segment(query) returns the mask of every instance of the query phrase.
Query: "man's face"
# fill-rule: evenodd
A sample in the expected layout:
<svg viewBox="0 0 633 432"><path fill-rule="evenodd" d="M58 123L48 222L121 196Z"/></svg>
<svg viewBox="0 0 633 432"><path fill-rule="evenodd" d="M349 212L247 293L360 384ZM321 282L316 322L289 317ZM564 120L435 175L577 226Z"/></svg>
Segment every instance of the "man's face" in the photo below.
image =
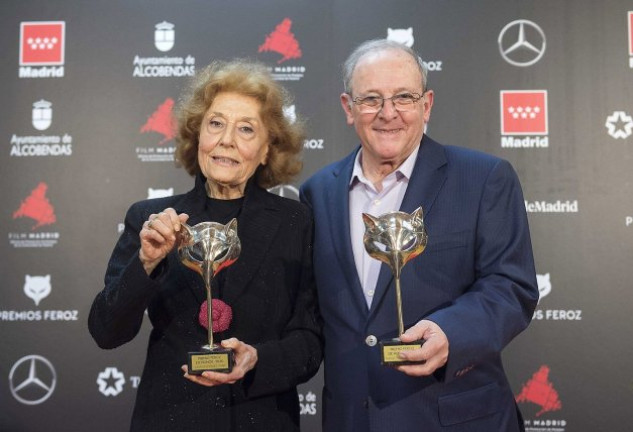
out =
<svg viewBox="0 0 633 432"><path fill-rule="evenodd" d="M414 93L423 95L422 78L415 60L405 52L391 49L367 54L358 61L353 73L351 83L352 95L341 94L341 102L346 114L347 123L354 126L363 146L363 167L368 163L375 167L387 164L397 167L408 157L421 140L426 122L428 122L433 101L433 94L430 90L406 112L396 110L392 101L386 99L378 113L361 113L359 107L352 102L352 98L372 96L386 98L403 93Z"/></svg>

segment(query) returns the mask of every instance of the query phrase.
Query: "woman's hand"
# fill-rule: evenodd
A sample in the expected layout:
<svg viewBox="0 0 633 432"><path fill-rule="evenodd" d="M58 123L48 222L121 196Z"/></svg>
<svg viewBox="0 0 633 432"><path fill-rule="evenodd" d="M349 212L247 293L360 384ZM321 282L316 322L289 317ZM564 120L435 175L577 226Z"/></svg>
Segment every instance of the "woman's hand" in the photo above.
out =
<svg viewBox="0 0 633 432"><path fill-rule="evenodd" d="M235 363L230 373L225 373L206 371L199 375L189 375L187 372L187 365L181 367L184 373L184 377L189 380L198 384L210 387L223 384L232 384L241 379L245 376L247 372L254 368L258 360L257 350L252 346L244 343L235 338L231 338L221 342L222 347L226 348L230 348L234 351L235 357Z"/></svg>
<svg viewBox="0 0 633 432"><path fill-rule="evenodd" d="M141 243L141 248L139 253L139 257L148 276L173 248L176 242L176 234L181 230L182 224L188 220L189 216L184 213L178 215L173 208L168 208L158 214L151 214L146 222L145 221L139 235Z"/></svg>

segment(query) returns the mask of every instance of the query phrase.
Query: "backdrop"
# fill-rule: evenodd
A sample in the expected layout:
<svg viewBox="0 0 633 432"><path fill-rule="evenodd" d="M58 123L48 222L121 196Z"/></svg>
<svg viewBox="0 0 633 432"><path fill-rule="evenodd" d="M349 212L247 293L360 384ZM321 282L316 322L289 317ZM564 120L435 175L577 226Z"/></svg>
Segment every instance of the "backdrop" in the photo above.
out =
<svg viewBox="0 0 633 432"><path fill-rule="evenodd" d="M510 160L522 180L533 239L541 297L531 326L504 351L506 368L529 431L632 431L633 382L631 326L633 263L633 93L633 6L629 0L525 1L394 0L148 1L134 0L110 2L7 0L0 3L0 93L2 97L0 171L1 180L0 239L0 431L123 431L128 425L145 355L149 322L133 342L111 351L100 350L88 334L86 320L93 297L100 290L108 258L119 235L126 209L137 200L186 192L194 181L173 163L174 141L173 106L190 75L213 60L246 57L263 62L296 97L286 114L304 118L309 126L304 148L305 168L295 183L278 188L275 192L296 199L298 185L321 166L344 156L359 144L339 105L341 62L356 45L367 39L390 38L412 47L422 54L429 69L429 85L437 96L427 134L440 142L479 149ZM320 431L322 374L299 388L304 431Z"/></svg>

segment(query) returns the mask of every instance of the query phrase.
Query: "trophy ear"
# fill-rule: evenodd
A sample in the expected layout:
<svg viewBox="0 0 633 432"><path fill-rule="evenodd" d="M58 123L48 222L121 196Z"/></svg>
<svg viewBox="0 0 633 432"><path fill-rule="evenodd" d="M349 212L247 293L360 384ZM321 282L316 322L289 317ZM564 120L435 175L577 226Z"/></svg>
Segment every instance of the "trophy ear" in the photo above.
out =
<svg viewBox="0 0 633 432"><path fill-rule="evenodd" d="M423 211L422 206L421 206L417 208L411 215L413 219L418 219L423 220Z"/></svg>
<svg viewBox="0 0 633 432"><path fill-rule="evenodd" d="M237 220L238 219L234 218L225 226L224 232L227 233L231 232L232 231L236 232L237 230Z"/></svg>
<svg viewBox="0 0 633 432"><path fill-rule="evenodd" d="M376 218L375 218L369 214L365 213L362 213L363 222L364 222L366 229L371 229L375 228L378 222Z"/></svg>

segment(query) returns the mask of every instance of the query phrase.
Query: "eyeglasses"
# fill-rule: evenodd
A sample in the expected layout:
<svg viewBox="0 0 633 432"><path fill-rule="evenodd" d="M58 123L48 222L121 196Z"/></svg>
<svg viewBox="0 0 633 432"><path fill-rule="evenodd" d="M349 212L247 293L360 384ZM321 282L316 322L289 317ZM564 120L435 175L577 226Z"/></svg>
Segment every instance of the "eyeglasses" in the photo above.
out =
<svg viewBox="0 0 633 432"><path fill-rule="evenodd" d="M382 109L386 100L391 100L396 110L402 112L412 111L415 109L415 105L424 95L424 93L421 95L417 93L403 92L404 93L399 93L387 98L376 96L357 97L352 99L352 102L359 107L358 108L361 113L377 113Z"/></svg>

